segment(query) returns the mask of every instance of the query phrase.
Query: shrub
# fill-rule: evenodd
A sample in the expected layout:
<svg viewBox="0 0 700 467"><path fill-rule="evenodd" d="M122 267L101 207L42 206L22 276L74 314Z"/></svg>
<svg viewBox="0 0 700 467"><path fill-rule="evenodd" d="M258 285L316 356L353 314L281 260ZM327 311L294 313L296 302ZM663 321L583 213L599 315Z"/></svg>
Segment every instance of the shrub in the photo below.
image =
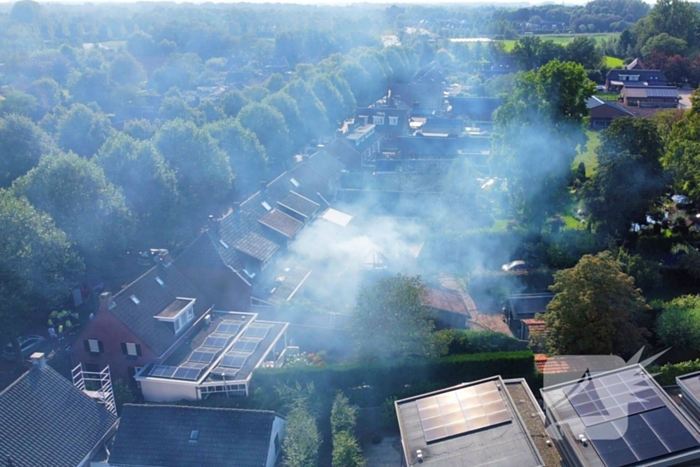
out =
<svg viewBox="0 0 700 467"><path fill-rule="evenodd" d="M699 359L673 364L666 364L662 366L655 366L647 368L650 374L655 374L655 378L658 383L663 386L671 386L676 384L675 378L682 375L698 371L700 371L700 359Z"/></svg>

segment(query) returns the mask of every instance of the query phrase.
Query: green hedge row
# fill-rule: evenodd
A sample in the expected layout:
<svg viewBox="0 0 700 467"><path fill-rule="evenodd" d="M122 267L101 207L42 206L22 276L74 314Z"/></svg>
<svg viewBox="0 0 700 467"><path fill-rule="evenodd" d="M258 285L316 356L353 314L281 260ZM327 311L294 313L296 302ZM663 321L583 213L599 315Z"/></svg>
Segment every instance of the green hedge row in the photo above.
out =
<svg viewBox="0 0 700 467"><path fill-rule="evenodd" d="M318 392L335 392L339 390L351 394L358 389L367 390L368 394L361 396L368 404L382 401L387 397L406 394L406 387L423 386L428 382L430 386L445 387L496 375L500 375L505 378L518 377L531 377L534 373L534 357L532 351L513 351L449 356L435 359L411 360L391 363L347 364L271 369L259 369L254 372L251 383L251 388L254 392L259 389L263 392L274 391L275 387L282 385L307 384L312 383Z"/></svg>
<svg viewBox="0 0 700 467"><path fill-rule="evenodd" d="M500 332L488 331L454 330L449 330L453 337L448 348L448 355L474 354L492 352L508 352L526 350L528 349L528 343L507 335Z"/></svg>
<svg viewBox="0 0 700 467"><path fill-rule="evenodd" d="M688 361L673 364L666 364L662 366L653 366L648 368L649 373L656 375L655 378L658 383L663 386L669 386L676 385L675 377L694 372L700 371L700 359Z"/></svg>

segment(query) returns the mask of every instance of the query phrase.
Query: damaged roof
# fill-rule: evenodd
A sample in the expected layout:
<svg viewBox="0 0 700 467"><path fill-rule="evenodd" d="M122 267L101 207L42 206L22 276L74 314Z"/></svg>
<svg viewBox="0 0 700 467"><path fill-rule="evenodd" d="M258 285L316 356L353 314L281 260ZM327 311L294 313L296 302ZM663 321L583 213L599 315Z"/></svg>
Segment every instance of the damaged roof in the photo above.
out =
<svg viewBox="0 0 700 467"><path fill-rule="evenodd" d="M421 299L422 305L435 309L469 316L469 311L461 295L453 292L425 287Z"/></svg>

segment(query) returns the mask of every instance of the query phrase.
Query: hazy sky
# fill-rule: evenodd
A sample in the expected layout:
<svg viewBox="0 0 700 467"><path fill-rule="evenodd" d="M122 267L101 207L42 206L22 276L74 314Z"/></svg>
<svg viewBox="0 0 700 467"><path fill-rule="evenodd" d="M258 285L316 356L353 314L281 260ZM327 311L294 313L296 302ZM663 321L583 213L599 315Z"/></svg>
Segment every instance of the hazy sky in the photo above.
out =
<svg viewBox="0 0 700 467"><path fill-rule="evenodd" d="M575 0L555 1L550 0L519 2L511 0L494 0L487 2L480 0L423 0L392 2L388 2L385 0L364 0L360 2L341 0L327 0L323 1L315 0L247 0L242 2L234 0L190 0L186 2L175 0L174 3L253 3L262 4L266 3L303 4L319 4L343 6L355 4L369 3L374 4L398 5L403 4L428 4L432 5L449 4L507 4L520 6L530 4L554 3L568 5L586 4L587 0L573 1ZM40 3L66 3L73 4L96 3L133 3L144 0L94 0L90 1L82 0L36 0ZM0 1L0 3L14 3L14 1ZM149 2L156 2L159 0L145 0ZM174 0L164 0L172 3Z"/></svg>

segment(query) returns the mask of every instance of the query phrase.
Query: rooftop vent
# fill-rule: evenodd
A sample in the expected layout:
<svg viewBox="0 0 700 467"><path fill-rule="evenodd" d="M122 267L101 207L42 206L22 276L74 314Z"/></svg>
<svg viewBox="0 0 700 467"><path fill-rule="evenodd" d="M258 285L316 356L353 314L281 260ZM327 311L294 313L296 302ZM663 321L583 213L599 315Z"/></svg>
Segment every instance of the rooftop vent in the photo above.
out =
<svg viewBox="0 0 700 467"><path fill-rule="evenodd" d="M135 295L131 295L130 298L134 304L138 305L140 302L140 301Z"/></svg>
<svg viewBox="0 0 700 467"><path fill-rule="evenodd" d="M416 456L418 460L419 463L422 463L423 461L423 455L422 450L418 449L416 452Z"/></svg>

